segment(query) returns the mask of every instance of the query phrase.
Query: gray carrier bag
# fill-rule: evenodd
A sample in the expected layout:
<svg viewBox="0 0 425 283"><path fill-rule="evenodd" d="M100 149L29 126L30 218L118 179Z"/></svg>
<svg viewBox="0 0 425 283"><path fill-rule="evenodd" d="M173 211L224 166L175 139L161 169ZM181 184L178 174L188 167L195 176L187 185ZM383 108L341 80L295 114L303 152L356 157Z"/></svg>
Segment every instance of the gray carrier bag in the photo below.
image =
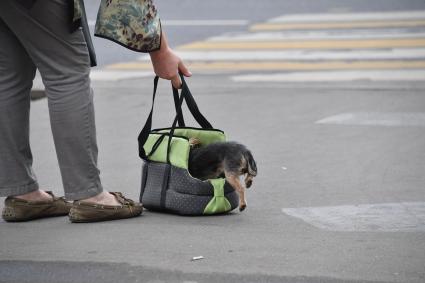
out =
<svg viewBox="0 0 425 283"><path fill-rule="evenodd" d="M224 178L220 178L202 181L191 176L188 170L188 164L190 148L189 138L198 138L203 146L216 142L221 142L226 140L224 132L213 128L206 118L201 114L193 97L182 75L182 90L180 96L177 89L173 88L173 92L176 111L176 116L170 128L152 129L152 118L158 81L158 76L154 80L154 87L151 111L145 124L138 137L139 147L139 156L143 159L142 178L140 200L146 209L157 211L173 213L181 215L206 215L226 213L238 207L239 200L237 194ZM185 126L181 105L185 101L190 112L201 127L197 128Z"/></svg>

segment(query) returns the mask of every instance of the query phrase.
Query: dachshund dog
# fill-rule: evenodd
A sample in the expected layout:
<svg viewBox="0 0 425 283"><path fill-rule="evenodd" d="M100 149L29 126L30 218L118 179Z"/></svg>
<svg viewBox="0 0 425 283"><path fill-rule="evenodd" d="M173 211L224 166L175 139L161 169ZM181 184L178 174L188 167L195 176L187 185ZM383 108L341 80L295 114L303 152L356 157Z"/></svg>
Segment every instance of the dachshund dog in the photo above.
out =
<svg viewBox="0 0 425 283"><path fill-rule="evenodd" d="M189 159L189 172L192 176L201 180L213 179L220 177L224 177L229 184L235 189L239 196L239 210L242 211L246 208L247 204L245 197L245 188L250 188L254 178L257 174L257 168L256 163L251 153L244 145L234 142L220 142L214 143L204 146L201 145L199 140L195 138L191 138L189 141L191 148ZM245 186L242 185L239 178L241 174L245 176Z"/></svg>

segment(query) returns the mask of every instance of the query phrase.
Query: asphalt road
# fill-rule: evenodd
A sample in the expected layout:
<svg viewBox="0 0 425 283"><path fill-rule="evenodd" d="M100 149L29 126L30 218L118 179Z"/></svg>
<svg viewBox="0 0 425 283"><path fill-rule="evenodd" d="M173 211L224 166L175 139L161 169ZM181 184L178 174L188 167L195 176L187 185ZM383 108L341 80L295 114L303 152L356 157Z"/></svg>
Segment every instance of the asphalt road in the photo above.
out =
<svg viewBox="0 0 425 283"><path fill-rule="evenodd" d="M183 217L146 211L141 217L121 221L90 224L70 224L66 218L45 219L26 223L0 223L0 282L277 282L345 282L425 282L425 203L423 190L425 162L425 82L413 74L422 74L421 55L412 59L405 59L394 69L360 69L369 66L364 62L355 70L291 70L289 65L275 74L285 73L284 79L264 80L263 73L270 77L273 73L264 70L270 62L257 62L259 68L242 71L236 68L225 74L195 73L188 83L202 111L216 127L225 131L229 139L244 143L251 149L258 164L259 174L247 194L248 208L242 213L235 211L227 215L206 217ZM135 79L106 77L102 69L119 62L140 63L140 56L101 39L95 39L101 66L93 81L99 148L99 165L104 186L110 191L121 191L137 200L139 192L141 163L137 155L136 137L147 115L151 100L152 74L142 75ZM216 1L158 1L162 18L173 20L192 19L249 20L248 24L240 26L165 27L172 43L178 45L199 41L206 44L205 38L231 31L247 36L251 26L285 14L302 13L339 13L425 10L423 1ZM31 142L34 159L34 168L42 188L52 189L57 195L62 193L60 176L51 135L46 100L36 100L31 105ZM161 80L154 124L159 127L169 126L174 112L169 84ZM419 28L396 30L398 43L400 34L419 33ZM420 47L409 46L403 55L420 54ZM354 48L340 56L366 56ZM96 4L91 2L88 6L89 14L94 18ZM386 28L371 35L376 36L388 33ZM203 260L191 261L195 256L204 256ZM420 44L420 38L406 44ZM380 55L383 48L370 51ZM113 69L115 77L123 70ZM264 50L253 50L262 56ZM384 62L394 63L395 58ZM420 65L413 69L412 63Z"/></svg>
<svg viewBox="0 0 425 283"><path fill-rule="evenodd" d="M209 88L211 76L198 76L189 83L205 115L219 128L226 131L230 139L244 142L253 152L258 164L259 174L247 196L249 206L245 212L213 217L184 217L148 212L139 218L116 222L81 225L68 223L66 218L49 219L17 224L0 223L0 282L424 282L425 236L422 224L412 223L409 231L409 219L383 219L383 223L371 222L363 231L361 221L347 230L331 221L324 228L285 213L283 208L329 207L345 205L423 201L423 178L425 140L423 127L320 124L314 122L332 115L352 111L381 112L404 111L425 112L424 86L420 84L355 84L329 85L311 84L307 87L298 85L242 84L233 82L224 76L214 77L221 83ZM137 199L140 179L140 161L137 156L136 137L150 103L151 79L95 84L100 164L104 185L111 190L119 190ZM32 142L36 170L42 186L61 194L61 182L50 134L46 102L41 100L32 104ZM167 82L162 82L154 124L164 127L170 123L173 105ZM379 217L379 211L370 210L367 214L358 213L365 223ZM205 256L202 261L190 261L194 256ZM393 215L390 205L384 212ZM393 231L385 223L392 225Z"/></svg>

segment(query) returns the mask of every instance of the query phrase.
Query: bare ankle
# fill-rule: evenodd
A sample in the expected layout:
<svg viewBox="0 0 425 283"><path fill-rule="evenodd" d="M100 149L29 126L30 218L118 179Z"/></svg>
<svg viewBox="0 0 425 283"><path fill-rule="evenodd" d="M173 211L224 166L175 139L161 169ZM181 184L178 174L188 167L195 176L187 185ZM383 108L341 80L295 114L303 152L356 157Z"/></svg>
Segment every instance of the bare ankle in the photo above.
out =
<svg viewBox="0 0 425 283"><path fill-rule="evenodd" d="M84 202L89 202L107 205L120 205L120 203L116 200L115 196L106 191L103 191L97 195L94 196L89 198L84 199L80 200Z"/></svg>
<svg viewBox="0 0 425 283"><path fill-rule="evenodd" d="M52 198L52 196L46 192L42 190L37 190L25 194L14 196L16 198L25 200L30 201L38 201L51 200Z"/></svg>

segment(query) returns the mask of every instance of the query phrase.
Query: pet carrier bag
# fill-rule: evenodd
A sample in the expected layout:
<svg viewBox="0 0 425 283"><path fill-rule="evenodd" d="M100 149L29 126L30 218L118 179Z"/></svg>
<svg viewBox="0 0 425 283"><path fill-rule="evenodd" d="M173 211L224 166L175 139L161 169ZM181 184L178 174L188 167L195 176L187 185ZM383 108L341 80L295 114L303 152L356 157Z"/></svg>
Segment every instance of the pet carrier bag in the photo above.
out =
<svg viewBox="0 0 425 283"><path fill-rule="evenodd" d="M224 178L220 178L202 181L191 176L188 170L188 164L190 148L189 139L194 138L198 139L202 146L217 142L221 142L226 140L224 132L213 128L206 118L201 114L193 97L182 75L182 88L180 96L177 89L173 88L173 92L176 115L171 127L167 128L151 129L153 112L158 81L158 77L155 77L151 111L143 128L138 136L139 148L139 156L143 159L142 178L140 200L146 209L185 215L206 215L226 213L238 207L239 199L234 189L226 182ZM201 127L186 127L181 107L184 100L190 112Z"/></svg>

